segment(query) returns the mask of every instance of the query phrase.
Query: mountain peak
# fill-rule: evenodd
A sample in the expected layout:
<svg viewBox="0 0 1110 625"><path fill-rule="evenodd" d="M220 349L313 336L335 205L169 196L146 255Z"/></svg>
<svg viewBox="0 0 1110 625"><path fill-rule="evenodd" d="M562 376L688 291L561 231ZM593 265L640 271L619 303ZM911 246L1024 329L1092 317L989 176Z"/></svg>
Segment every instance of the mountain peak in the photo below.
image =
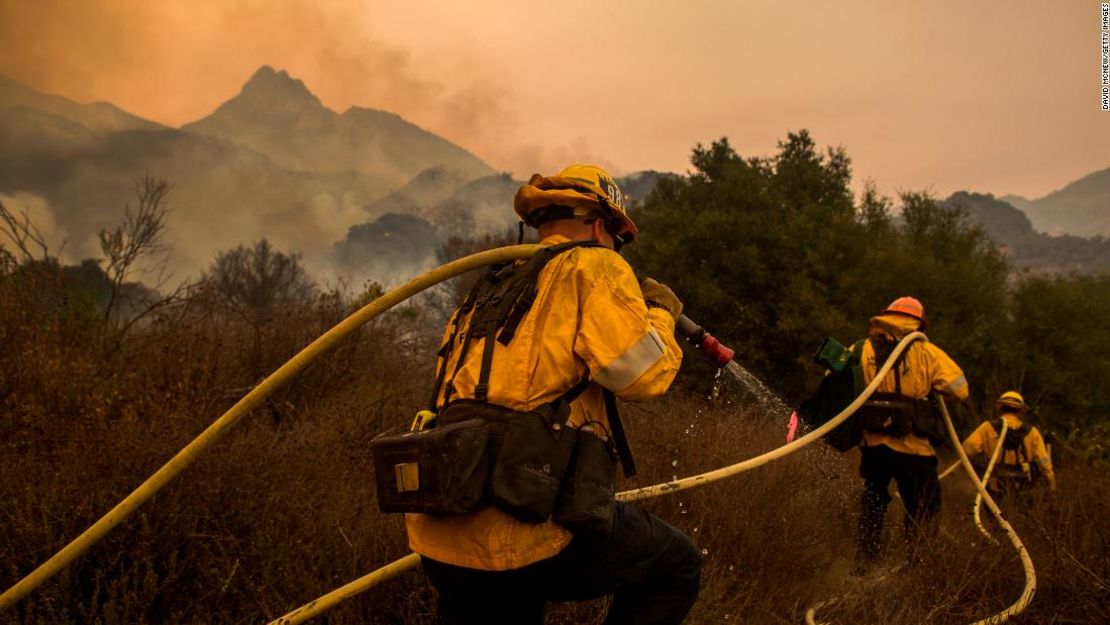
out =
<svg viewBox="0 0 1110 625"><path fill-rule="evenodd" d="M311 93L301 80L292 77L284 70L276 70L268 65L262 65L244 85L238 97L247 103L269 110L292 110L308 108L322 108L322 104L316 96Z"/></svg>

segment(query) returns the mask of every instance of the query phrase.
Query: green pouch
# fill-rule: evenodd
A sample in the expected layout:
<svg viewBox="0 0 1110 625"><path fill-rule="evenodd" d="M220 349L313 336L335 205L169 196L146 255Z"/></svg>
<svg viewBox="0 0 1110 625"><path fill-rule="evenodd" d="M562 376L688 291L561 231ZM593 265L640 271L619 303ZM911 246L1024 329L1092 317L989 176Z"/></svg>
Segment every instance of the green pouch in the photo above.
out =
<svg viewBox="0 0 1110 625"><path fill-rule="evenodd" d="M849 363L854 356L853 352L840 343L832 337L827 337L814 355L814 361L818 364L822 365L831 371L837 374L841 373Z"/></svg>

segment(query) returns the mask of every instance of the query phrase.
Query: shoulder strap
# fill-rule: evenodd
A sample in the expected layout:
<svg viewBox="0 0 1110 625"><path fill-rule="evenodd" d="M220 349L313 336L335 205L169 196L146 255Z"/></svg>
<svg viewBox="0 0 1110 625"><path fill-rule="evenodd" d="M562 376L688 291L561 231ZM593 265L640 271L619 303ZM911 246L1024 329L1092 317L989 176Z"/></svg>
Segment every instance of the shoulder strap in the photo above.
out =
<svg viewBox="0 0 1110 625"><path fill-rule="evenodd" d="M545 247L522 264L511 264L493 269L476 284L469 299L469 305L474 311L466 333L466 339L450 381L447 382L447 394L452 392L454 379L465 360L471 341L481 338L485 339L474 399L484 402L488 399L490 378L495 344L507 345L512 339L522 319L535 302L539 274L548 262L560 254L576 247L601 247L597 241L578 240L566 242Z"/></svg>
<svg viewBox="0 0 1110 625"><path fill-rule="evenodd" d="M874 336L864 340L870 340L875 354L875 361L876 373L886 363L898 342L890 341L885 335L877 337ZM895 393L902 396L901 373L901 365L910 347L907 347L899 356L892 367L895 379Z"/></svg>
<svg viewBox="0 0 1110 625"><path fill-rule="evenodd" d="M435 411L440 388L443 384L450 354L458 337L462 319L473 305L476 295L480 289L484 278L479 278L474 284L462 304L455 312L451 319L452 330L437 353L440 363L429 403L429 410Z"/></svg>
<svg viewBox="0 0 1110 625"><path fill-rule="evenodd" d="M634 477L637 472L631 449L628 442L618 408L615 393L609 389L603 387L603 396L611 432L613 436L613 440L621 465L623 474L627 477Z"/></svg>

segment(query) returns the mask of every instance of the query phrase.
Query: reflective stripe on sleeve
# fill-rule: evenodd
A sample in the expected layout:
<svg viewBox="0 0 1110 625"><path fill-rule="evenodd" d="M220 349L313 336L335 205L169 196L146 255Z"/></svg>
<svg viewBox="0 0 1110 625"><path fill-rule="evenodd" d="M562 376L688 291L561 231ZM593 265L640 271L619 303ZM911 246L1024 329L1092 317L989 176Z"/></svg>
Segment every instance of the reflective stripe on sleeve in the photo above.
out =
<svg viewBox="0 0 1110 625"><path fill-rule="evenodd" d="M654 328L642 337L622 354L594 375L595 380L611 390L618 391L625 389L662 358L666 351L665 345Z"/></svg>
<svg viewBox="0 0 1110 625"><path fill-rule="evenodd" d="M967 386L967 381L965 376L961 375L956 379L946 386L944 390L950 393L954 393L966 386Z"/></svg>

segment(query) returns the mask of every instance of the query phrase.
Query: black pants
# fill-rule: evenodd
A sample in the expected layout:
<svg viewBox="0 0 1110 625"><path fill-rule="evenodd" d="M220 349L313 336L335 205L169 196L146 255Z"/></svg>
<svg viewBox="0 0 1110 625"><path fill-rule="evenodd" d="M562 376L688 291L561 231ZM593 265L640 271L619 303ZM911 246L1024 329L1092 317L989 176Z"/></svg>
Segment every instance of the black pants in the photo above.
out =
<svg viewBox="0 0 1110 625"><path fill-rule="evenodd" d="M904 528L906 541L911 541L923 534L927 536L933 536L939 528L937 524L941 504L940 485L936 469L938 460L933 456L920 456L897 452L884 445L869 447L861 447L861 459L860 474L864 481L857 537L858 541L857 559L863 561L876 559L880 552L883 523L886 509L891 500L888 490L891 479L895 480L905 508Z"/></svg>
<svg viewBox="0 0 1110 625"><path fill-rule="evenodd" d="M438 613L440 625L542 625L546 601L575 601L613 595L606 623L610 625L676 625L681 623L695 602L698 593L702 556L685 534L635 506L617 503L613 531L609 536L580 534L556 556L519 569L504 571L485 571L459 567L423 558L423 568L439 595Z"/></svg>

